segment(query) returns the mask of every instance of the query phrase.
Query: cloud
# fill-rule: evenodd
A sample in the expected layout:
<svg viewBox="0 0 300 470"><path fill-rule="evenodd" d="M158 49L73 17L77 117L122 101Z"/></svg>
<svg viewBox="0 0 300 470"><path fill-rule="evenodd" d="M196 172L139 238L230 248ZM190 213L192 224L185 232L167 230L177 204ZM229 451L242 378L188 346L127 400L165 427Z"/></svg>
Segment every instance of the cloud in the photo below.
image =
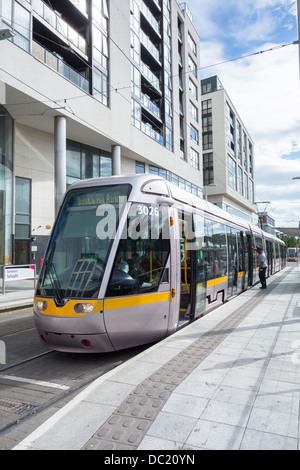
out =
<svg viewBox="0 0 300 470"><path fill-rule="evenodd" d="M297 39L296 17L296 2L292 0L195 0L189 0L188 4L193 14L194 24L200 36L200 48L201 79L217 74L254 142L255 158L256 200L271 200L270 207L274 212L279 223L289 220L300 220L300 180L292 181L293 176L300 176L300 111L299 54L297 45L281 46ZM210 66L227 60L223 65ZM257 52L272 49L268 52ZM240 60L228 61L236 58Z"/></svg>

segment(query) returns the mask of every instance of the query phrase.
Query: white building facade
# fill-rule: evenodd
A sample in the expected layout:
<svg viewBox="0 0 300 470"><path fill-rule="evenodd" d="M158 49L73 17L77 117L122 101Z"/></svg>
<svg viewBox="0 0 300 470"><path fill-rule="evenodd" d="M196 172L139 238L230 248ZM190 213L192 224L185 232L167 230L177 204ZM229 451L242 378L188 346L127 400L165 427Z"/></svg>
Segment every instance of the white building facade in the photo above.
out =
<svg viewBox="0 0 300 470"><path fill-rule="evenodd" d="M186 4L180 4L175 0L22 0L0 0L0 54L1 58L0 69L0 264L21 264L34 263L39 266L61 198L68 185L79 179L118 174L145 172L159 174L194 194L202 194L201 91L199 72L200 66L199 39Z"/></svg>
<svg viewBox="0 0 300 470"><path fill-rule="evenodd" d="M254 202L255 188L254 159L254 144L237 111L217 76L213 76L202 80L202 128L203 150L203 182L209 201L215 204L234 215L242 217L250 221L257 222L256 209Z"/></svg>

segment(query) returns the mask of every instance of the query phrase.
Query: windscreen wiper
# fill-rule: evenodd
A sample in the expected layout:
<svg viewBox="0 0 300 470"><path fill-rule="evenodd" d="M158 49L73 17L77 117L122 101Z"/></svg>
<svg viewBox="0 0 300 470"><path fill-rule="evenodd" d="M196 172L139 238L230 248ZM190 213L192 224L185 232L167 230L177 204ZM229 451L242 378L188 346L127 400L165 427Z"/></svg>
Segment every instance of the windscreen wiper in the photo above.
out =
<svg viewBox="0 0 300 470"><path fill-rule="evenodd" d="M48 274L52 289L53 289L56 302L57 305L60 306L64 305L64 301L61 288L58 279L57 275L53 261L53 257L54 251L56 245L56 241L52 247L50 254L48 258L45 262L45 270L43 280L43 284L45 284L46 275Z"/></svg>
<svg viewBox="0 0 300 470"><path fill-rule="evenodd" d="M54 292L56 303L59 307L60 306L64 305L64 301L61 288L58 280L56 272L55 267L52 261L46 261L46 271L49 277L50 282Z"/></svg>

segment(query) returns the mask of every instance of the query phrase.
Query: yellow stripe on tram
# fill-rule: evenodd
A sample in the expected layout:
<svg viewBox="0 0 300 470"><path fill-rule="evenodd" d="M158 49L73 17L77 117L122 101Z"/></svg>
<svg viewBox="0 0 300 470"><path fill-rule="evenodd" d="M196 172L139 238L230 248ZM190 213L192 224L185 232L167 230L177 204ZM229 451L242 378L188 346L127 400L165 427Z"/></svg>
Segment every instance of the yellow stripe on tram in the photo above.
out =
<svg viewBox="0 0 300 470"><path fill-rule="evenodd" d="M136 296L130 296L126 297L116 298L105 299L104 306L105 310L108 310L128 307L132 307L140 305L145 305L153 303L169 301L171 297L171 292L163 292L165 293L145 294L146 295L141 294Z"/></svg>
<svg viewBox="0 0 300 470"><path fill-rule="evenodd" d="M67 301L65 305L61 307L57 307L53 299L37 297L36 296L35 301L39 300L43 300L47 302L47 306L46 310L39 312L45 315L53 316L66 317L76 317L78 318L87 315L87 313L75 313L74 308L75 304L82 303L88 303L93 304L94 308L91 314L96 313L103 310L103 300L80 299Z"/></svg>
<svg viewBox="0 0 300 470"><path fill-rule="evenodd" d="M207 287L211 287L222 283L227 282L227 276L223 276L225 277L222 277L210 280L207 281Z"/></svg>

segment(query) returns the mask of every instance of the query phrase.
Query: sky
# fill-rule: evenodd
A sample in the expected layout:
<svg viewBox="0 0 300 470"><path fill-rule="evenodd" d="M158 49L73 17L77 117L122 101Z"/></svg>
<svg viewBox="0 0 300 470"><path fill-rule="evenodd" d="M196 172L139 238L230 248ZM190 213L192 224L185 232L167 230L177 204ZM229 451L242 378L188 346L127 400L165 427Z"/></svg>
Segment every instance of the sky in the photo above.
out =
<svg viewBox="0 0 300 470"><path fill-rule="evenodd" d="M277 227L300 227L300 180L293 180L294 177L300 177L300 74L298 45L287 45L298 39L297 20L297 2L293 0L187 0L186 2L193 16L193 22L200 39L200 71L201 79L214 75L218 76L242 121L254 141L255 157L255 176L256 186L255 201L260 202L257 206L260 211L267 210L275 219Z"/></svg>

